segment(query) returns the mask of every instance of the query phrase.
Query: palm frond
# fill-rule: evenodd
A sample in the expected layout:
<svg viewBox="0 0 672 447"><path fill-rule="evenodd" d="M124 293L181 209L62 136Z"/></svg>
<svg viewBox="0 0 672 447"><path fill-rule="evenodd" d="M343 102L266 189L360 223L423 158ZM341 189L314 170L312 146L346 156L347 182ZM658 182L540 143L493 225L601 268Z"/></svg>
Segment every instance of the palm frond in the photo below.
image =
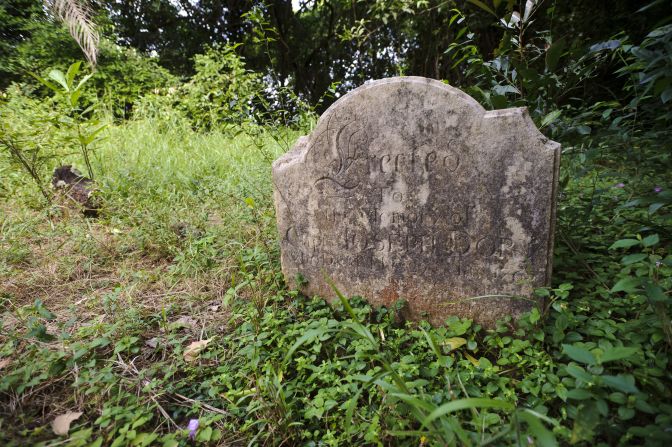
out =
<svg viewBox="0 0 672 447"><path fill-rule="evenodd" d="M88 61L95 66L99 41L99 37L92 19L92 13L91 9L85 0L44 0L46 6L48 10L65 24L72 36L79 45Z"/></svg>

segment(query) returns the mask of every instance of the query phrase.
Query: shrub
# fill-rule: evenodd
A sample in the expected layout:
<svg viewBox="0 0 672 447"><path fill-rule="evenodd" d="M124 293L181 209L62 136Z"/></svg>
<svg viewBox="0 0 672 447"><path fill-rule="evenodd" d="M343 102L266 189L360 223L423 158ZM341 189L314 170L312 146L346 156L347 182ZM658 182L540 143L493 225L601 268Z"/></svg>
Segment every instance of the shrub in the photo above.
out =
<svg viewBox="0 0 672 447"><path fill-rule="evenodd" d="M185 113L191 120L196 128L208 130L224 126L233 123L239 123L252 118L257 96L263 91L263 85L259 74L251 72L245 68L244 60L235 53L235 47L228 46L219 48L211 48L204 54L196 55L194 59L196 72L189 82L180 88L177 95L177 108Z"/></svg>

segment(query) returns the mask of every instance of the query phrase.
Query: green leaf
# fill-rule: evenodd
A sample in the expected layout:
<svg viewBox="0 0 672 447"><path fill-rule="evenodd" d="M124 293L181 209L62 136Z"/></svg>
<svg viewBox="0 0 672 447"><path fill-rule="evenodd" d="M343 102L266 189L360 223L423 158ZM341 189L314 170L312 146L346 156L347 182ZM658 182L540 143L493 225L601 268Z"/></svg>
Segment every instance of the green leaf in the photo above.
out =
<svg viewBox="0 0 672 447"><path fill-rule="evenodd" d="M592 398L592 393L584 389L580 389L576 388L578 389L572 389L567 392L567 398L575 400L584 400Z"/></svg>
<svg viewBox="0 0 672 447"><path fill-rule="evenodd" d="M66 80L67 88L70 89L74 83L74 79L79 72L81 64L81 61L79 61L70 65L70 66L67 71L66 76Z"/></svg>
<svg viewBox="0 0 672 447"><path fill-rule="evenodd" d="M107 124L102 124L93 130L92 132L85 135L82 142L86 145L88 145L92 143L96 138L98 134L104 130L107 126Z"/></svg>
<svg viewBox="0 0 672 447"><path fill-rule="evenodd" d="M547 429L542 423L540 419L540 414L530 410L526 409L518 414L519 418L526 422L532 435L537 439L539 447L555 447L558 445L555 437L552 432Z"/></svg>
<svg viewBox="0 0 672 447"><path fill-rule="evenodd" d="M423 409L424 411L432 413L437 410L437 407L432 403L418 398L408 394L402 393L390 393L390 395L403 401L413 408L415 410L419 409Z"/></svg>
<svg viewBox="0 0 672 447"><path fill-rule="evenodd" d="M665 205L664 203L653 203L649 206L648 211L649 212L647 213L652 214L656 213L659 209Z"/></svg>
<svg viewBox="0 0 672 447"><path fill-rule="evenodd" d="M560 110L556 110L547 114L542 120L540 125L540 129L545 127L556 120L562 113L562 111Z"/></svg>
<svg viewBox="0 0 672 447"><path fill-rule="evenodd" d="M623 420L628 420L633 418L635 414L635 410L627 407L622 406L618 408L618 413L619 417Z"/></svg>
<svg viewBox="0 0 672 447"><path fill-rule="evenodd" d="M284 359L283 363L287 364L291 359L296 350L306 343L312 340L317 339L323 335L334 332L336 331L334 329L330 329L323 327L319 327L321 328L312 329L308 331L303 335L297 339L295 343L291 346Z"/></svg>
<svg viewBox="0 0 672 447"><path fill-rule="evenodd" d="M672 88L668 88L662 92L660 96L661 100L664 104L670 101L671 98L672 100Z"/></svg>
<svg viewBox="0 0 672 447"><path fill-rule="evenodd" d="M595 380L592 375L579 366L575 365L568 365L566 368L567 373L574 377L587 383L591 383Z"/></svg>
<svg viewBox="0 0 672 447"><path fill-rule="evenodd" d="M202 442L208 442L211 440L212 432L213 431L212 427L208 426L198 432L197 437L197 441Z"/></svg>
<svg viewBox="0 0 672 447"><path fill-rule="evenodd" d="M149 446L159 435L156 433L141 433L135 436L131 445L141 447Z"/></svg>
<svg viewBox="0 0 672 447"><path fill-rule="evenodd" d="M76 108L82 93L82 91L80 90L74 90L70 92L69 99L70 105L72 108Z"/></svg>
<svg viewBox="0 0 672 447"><path fill-rule="evenodd" d="M89 74L85 76L79 81L79 82L75 90L79 91L85 84L93 75L94 74Z"/></svg>
<svg viewBox="0 0 672 447"><path fill-rule="evenodd" d="M658 234L654 234L646 237L642 240L642 243L644 247L649 247L658 244L660 240Z"/></svg>
<svg viewBox="0 0 672 447"><path fill-rule="evenodd" d="M580 135L589 135L591 132L592 131L590 127L588 126L583 125L575 127L577 131Z"/></svg>
<svg viewBox="0 0 672 447"><path fill-rule="evenodd" d="M627 393L634 393L639 392L635 385L635 381L633 375L619 375L615 376L609 375L604 375L600 377L604 384L620 391Z"/></svg>
<svg viewBox="0 0 672 447"><path fill-rule="evenodd" d="M635 254L627 255L622 258L621 263L624 265L630 265L643 260L647 258L648 256L647 254L643 253L637 253Z"/></svg>
<svg viewBox="0 0 672 447"><path fill-rule="evenodd" d="M605 350L600 359L600 363L606 363L612 361L621 360L630 357L639 351L639 348L631 347L616 347Z"/></svg>
<svg viewBox="0 0 672 447"><path fill-rule="evenodd" d="M547 71L554 72L561 57L566 46L566 42L564 37L553 42L546 52L545 60L546 66Z"/></svg>
<svg viewBox="0 0 672 447"><path fill-rule="evenodd" d="M30 330L27 334L28 337L34 337L39 340L46 342L52 341L56 338L47 332L45 325L40 323L34 322L29 326Z"/></svg>
<svg viewBox="0 0 672 447"><path fill-rule="evenodd" d="M520 92L515 86L511 85L497 85L492 88L494 92L498 95L504 98L507 93L520 94Z"/></svg>
<svg viewBox="0 0 672 447"><path fill-rule="evenodd" d="M58 87L49 81L43 78L32 72L29 72L29 74L41 83L56 93L60 93L61 91Z"/></svg>
<svg viewBox="0 0 672 447"><path fill-rule="evenodd" d="M563 344L563 352L569 357L577 362L586 364L593 365L597 363L595 356L591 352L584 348L573 345Z"/></svg>
<svg viewBox="0 0 672 447"><path fill-rule="evenodd" d="M436 356L440 359L443 357L442 353L438 345L434 339L425 329L421 327L421 330L430 347Z"/></svg>
<svg viewBox="0 0 672 447"><path fill-rule="evenodd" d="M52 320L56 318L56 316L50 311L45 307L40 299L36 299L35 302L34 307L38 315L48 320Z"/></svg>
<svg viewBox="0 0 672 447"><path fill-rule="evenodd" d="M467 343L467 340L461 337L453 337L446 339L443 344L449 346L450 350L454 350L459 348Z"/></svg>
<svg viewBox="0 0 672 447"><path fill-rule="evenodd" d="M485 398L467 398L449 402L440 406L430 413L422 422L422 426L425 427L430 423L436 419L453 412L465 409L486 408L491 408L502 409L507 411L511 411L515 408L513 404L505 401Z"/></svg>
<svg viewBox="0 0 672 447"><path fill-rule="evenodd" d="M610 251L611 249L622 248L628 248L633 246L638 245L641 243L639 240L633 239L623 239L617 241L609 247Z"/></svg>
<svg viewBox="0 0 672 447"><path fill-rule="evenodd" d="M344 426L346 432L350 432L352 422L353 414L360 396L364 388L360 388L357 392L346 404L346 410Z"/></svg>
<svg viewBox="0 0 672 447"><path fill-rule="evenodd" d="M611 292L613 293L622 291L628 293L632 293L636 292L641 284L641 279L634 277L627 277L620 280L612 287Z"/></svg>
<svg viewBox="0 0 672 447"><path fill-rule="evenodd" d="M483 10L489 13L495 17L495 18L499 18L495 12L487 5L483 2L479 0L467 0L468 2L473 4L477 6Z"/></svg>
<svg viewBox="0 0 672 447"><path fill-rule="evenodd" d="M664 302L668 301L668 297L660 286L652 282L647 281L645 285L645 291L649 299L653 302Z"/></svg>
<svg viewBox="0 0 672 447"><path fill-rule="evenodd" d="M69 92L70 90L68 86L66 78L63 72L59 70L54 69L49 72L48 77L56 82L61 85L66 92Z"/></svg>

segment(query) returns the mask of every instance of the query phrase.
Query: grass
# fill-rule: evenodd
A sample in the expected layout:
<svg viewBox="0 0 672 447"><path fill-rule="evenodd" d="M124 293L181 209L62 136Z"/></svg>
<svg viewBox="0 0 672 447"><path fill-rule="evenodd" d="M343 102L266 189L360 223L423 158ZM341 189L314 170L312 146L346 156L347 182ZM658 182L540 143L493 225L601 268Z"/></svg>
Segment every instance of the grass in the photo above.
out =
<svg viewBox="0 0 672 447"><path fill-rule="evenodd" d="M27 322L21 313L40 299L53 315L46 325L46 332L77 338L83 328L116 325L130 312L132 320L148 315L163 314L178 322L182 316L194 338L199 338L202 327L213 321L226 321L226 311L212 312L213 307L220 307L226 292L235 284L239 258L248 250L260 246L269 251L277 251L272 228L270 161L286 149L266 135L251 137L245 133L236 136L219 133L200 135L181 127L171 127L165 123L133 122L126 126L111 128L104 144L97 153L97 168L103 206L102 218L94 220L82 218L78 211L60 203L49 209L40 209L30 183L20 184L18 177L10 187L15 194L1 202L0 289L2 296L4 343L13 344L6 334L15 334ZM11 427L3 424L2 434L15 439L14 430L48 422L54 413L38 421L19 421ZM31 399L10 399L11 412L3 415L32 414ZM60 343L46 348L64 348ZM17 367L11 362L4 370ZM61 163L72 161L65 156Z"/></svg>
<svg viewBox="0 0 672 447"><path fill-rule="evenodd" d="M569 179L560 205L554 286L541 291L551 303L547 309L531 311L516 325L505 319L491 332L460 318L450 318L442 328L402 321L394 309L373 309L356 296L334 307L286 288L281 277L270 180L270 162L290 147L298 132L245 128L202 134L172 120L139 120L112 127L94 159L102 206L100 218L88 220L62 201L45 209L37 190L4 160L0 160L0 172L7 177L0 192L0 307L3 316L0 343L0 442L9 445L386 445L447 445L666 444L671 435L669 346L666 340L667 303L653 301L631 278L655 278L665 296L670 286L672 267L665 233L654 242L652 229L665 228L665 219L645 211L650 203L624 206L662 180L653 166L651 176L623 189L610 186L631 174L617 155L607 170L570 155L563 162L564 177ZM68 436L56 436L50 425L56 416L70 412L84 413L71 424ZM186 428L192 418L201 424L192 441ZM185 356L197 340L206 345L201 351ZM630 278L632 287L620 291L613 285ZM636 241L623 243L624 249L607 249L617 239ZM62 164L75 160L64 155Z"/></svg>
<svg viewBox="0 0 672 447"><path fill-rule="evenodd" d="M11 278L9 291L31 301L36 289L67 283L70 293L59 294L65 303L82 293L105 293L115 284L132 285L131 290L156 282L161 284L160 288L172 288L174 281L207 275L230 282L232 263L243 248L258 245L273 246L270 165L269 161L285 150L267 136L262 147L245 133L235 137L217 133L201 135L178 128L153 128L156 123L134 122L127 126L111 128L104 145L97 153L99 180L103 202L103 218L96 220L82 219L78 212L60 204L49 210L34 210L21 205L21 199L34 193L30 184L14 187L16 200L3 201L2 240L4 254L0 268L4 278ZM107 288L95 282L98 277L108 282ZM61 163L70 163L70 159L64 158Z"/></svg>

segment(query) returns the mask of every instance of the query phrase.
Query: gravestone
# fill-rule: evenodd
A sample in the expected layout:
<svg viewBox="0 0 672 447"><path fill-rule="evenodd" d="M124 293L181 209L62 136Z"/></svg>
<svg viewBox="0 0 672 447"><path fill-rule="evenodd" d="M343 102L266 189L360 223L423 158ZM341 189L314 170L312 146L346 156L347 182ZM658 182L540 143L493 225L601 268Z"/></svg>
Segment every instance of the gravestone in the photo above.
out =
<svg viewBox="0 0 672 447"><path fill-rule="evenodd" d="M300 138L294 148L273 163L274 196L281 247L281 262L284 275L291 287L299 287L304 293L334 300L335 294L324 277L330 278L345 296L362 296L375 305L393 305L398 299L406 300L408 317L441 324L449 314L470 318L489 327L502 315L517 316L534 305L533 290L549 283L552 265L553 238L560 146L541 135L524 108L486 111L471 96L438 81L417 77L387 78L365 84L339 99L322 115L310 136Z"/></svg>

